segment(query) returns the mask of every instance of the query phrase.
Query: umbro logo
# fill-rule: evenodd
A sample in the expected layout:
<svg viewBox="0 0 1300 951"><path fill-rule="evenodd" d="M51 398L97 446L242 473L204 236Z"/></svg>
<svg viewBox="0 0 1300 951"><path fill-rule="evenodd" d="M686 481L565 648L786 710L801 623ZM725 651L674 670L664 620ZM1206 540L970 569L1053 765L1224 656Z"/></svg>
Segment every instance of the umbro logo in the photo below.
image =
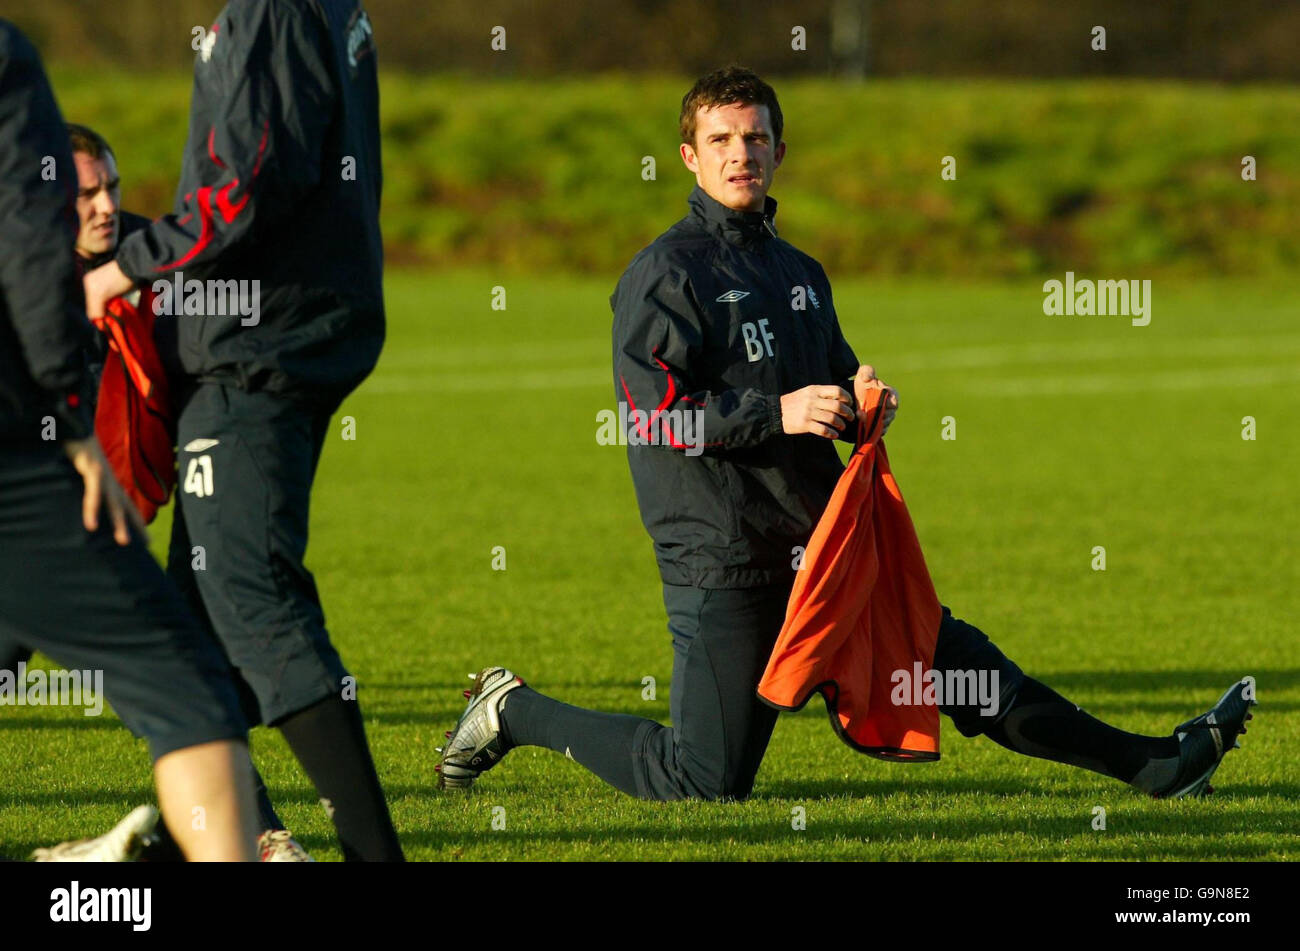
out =
<svg viewBox="0 0 1300 951"><path fill-rule="evenodd" d="M722 302L726 303L738 301L749 295L749 291L737 290L733 289L716 298L716 302Z"/></svg>

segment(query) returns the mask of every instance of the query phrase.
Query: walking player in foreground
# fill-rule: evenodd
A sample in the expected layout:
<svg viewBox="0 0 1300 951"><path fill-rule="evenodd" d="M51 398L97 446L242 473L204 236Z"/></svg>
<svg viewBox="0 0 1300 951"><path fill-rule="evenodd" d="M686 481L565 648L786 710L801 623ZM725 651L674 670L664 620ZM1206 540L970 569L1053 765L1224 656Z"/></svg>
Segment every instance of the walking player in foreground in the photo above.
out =
<svg viewBox="0 0 1300 951"><path fill-rule="evenodd" d="M180 482L167 570L224 649L245 684L250 719L279 729L332 817L345 860L396 861L403 857L369 748L354 683L330 639L314 578L305 565L311 491L334 411L374 368L385 331L379 210L382 179L375 52L370 21L359 0L252 0L229 3L207 32L195 61L190 122L175 210L123 240L112 262L85 276L89 317L102 316L106 301L141 282L159 289L176 317L180 368L177 441Z"/></svg>
<svg viewBox="0 0 1300 951"><path fill-rule="evenodd" d="M30 645L71 669L102 672L104 692L126 727L149 742L159 802L185 856L192 860L255 860L256 814L246 741L246 725L218 649L204 637L148 551L130 503L115 480L92 428L89 408L91 377L86 358L92 330L76 303L73 247L77 175L63 122L35 49L9 22L0 19L0 645ZM201 828L191 822L197 808L206 818Z"/></svg>
<svg viewBox="0 0 1300 951"><path fill-rule="evenodd" d="M625 793L651 800L744 798L749 795L778 714L759 700L755 691L782 625L794 578L793 553L807 542L843 469L832 440L854 438L856 411L848 380L874 380L874 368L860 365L841 333L827 277L818 263L777 236L769 188L785 156L782 114L774 90L750 71L731 67L700 79L682 101L680 154L696 180L687 215L634 258L612 297L615 398L650 415L639 440L629 439L629 461L643 522L654 541L674 648L669 728L651 719L579 709L537 693L506 667L488 667L473 677L468 707L442 749L439 786L465 789L516 746L543 746L563 753ZM1097 771L1159 798L1205 795L1212 775L1251 717L1254 683L1246 678L1230 687L1212 708L1161 737L1126 733L1094 718L1010 661L983 633L944 608L932 668L941 675L960 672L1000 686L992 717L976 701L938 704L965 737L984 735L1010 750ZM694 411L704 443L689 444L673 422ZM886 429L899 402L891 391Z"/></svg>

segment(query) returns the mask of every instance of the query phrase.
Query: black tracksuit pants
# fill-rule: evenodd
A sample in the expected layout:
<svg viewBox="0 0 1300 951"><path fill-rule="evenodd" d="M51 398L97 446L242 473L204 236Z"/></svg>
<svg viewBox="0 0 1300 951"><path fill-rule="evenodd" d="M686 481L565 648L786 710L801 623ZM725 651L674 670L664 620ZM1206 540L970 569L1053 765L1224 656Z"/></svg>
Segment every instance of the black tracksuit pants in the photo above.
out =
<svg viewBox="0 0 1300 951"><path fill-rule="evenodd" d="M154 759L181 748L221 739L244 739L247 727L220 651L202 632L134 529L129 546L116 544L107 513L101 513L99 529L91 534L82 525L83 482L59 445L32 447L0 447L0 655L11 672L36 647L68 670L100 672L107 701L132 733L147 740Z"/></svg>
<svg viewBox="0 0 1300 951"><path fill-rule="evenodd" d="M783 623L791 585L780 583L751 589L707 589L665 584L663 594L675 651L670 698L671 728L645 718L588 711L557 702L525 687L508 694L502 714L508 743L546 746L570 756L628 794L652 800L744 798L750 794L779 712L761 701L755 692ZM980 630L956 618L944 607L933 666L935 670L997 670L1000 689L998 709L1006 709L1025 677ZM967 737L984 732L995 718L983 716L973 697L968 705L939 707Z"/></svg>
<svg viewBox="0 0 1300 951"><path fill-rule="evenodd" d="M243 681L245 706L251 722L271 725L327 697L341 695L348 673L329 639L314 579L303 563L307 543L310 494L333 408L313 408L268 392L249 392L221 383L200 383L186 396L178 420L178 485L167 572L218 640Z"/></svg>

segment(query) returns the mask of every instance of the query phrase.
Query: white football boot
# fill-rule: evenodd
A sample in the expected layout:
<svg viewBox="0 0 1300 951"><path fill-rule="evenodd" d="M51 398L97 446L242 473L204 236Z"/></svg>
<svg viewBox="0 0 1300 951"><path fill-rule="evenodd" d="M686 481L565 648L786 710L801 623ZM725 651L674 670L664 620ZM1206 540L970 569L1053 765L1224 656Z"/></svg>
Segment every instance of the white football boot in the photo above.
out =
<svg viewBox="0 0 1300 951"><path fill-rule="evenodd" d="M40 862L126 862L135 861L151 837L159 817L158 811L151 805L142 805L134 810L111 830L99 837L66 842L47 848L36 849L32 854L32 860Z"/></svg>
<svg viewBox="0 0 1300 951"><path fill-rule="evenodd" d="M443 789L469 789L479 774L496 765L507 752L501 733L500 709L508 692L525 685L522 679L503 667L489 667L468 676L475 681L473 689L463 692L470 703L454 729L447 733L447 746L436 748L442 755L441 762L434 767L439 773L438 788Z"/></svg>

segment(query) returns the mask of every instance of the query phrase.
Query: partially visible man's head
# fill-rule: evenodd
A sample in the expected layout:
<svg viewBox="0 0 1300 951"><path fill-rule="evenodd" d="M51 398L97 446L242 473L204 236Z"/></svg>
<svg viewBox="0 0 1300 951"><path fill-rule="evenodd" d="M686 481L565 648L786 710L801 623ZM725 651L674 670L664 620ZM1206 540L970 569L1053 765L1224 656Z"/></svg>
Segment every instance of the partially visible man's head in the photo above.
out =
<svg viewBox="0 0 1300 951"><path fill-rule="evenodd" d="M683 99L680 121L682 159L704 191L725 206L739 211L762 211L775 171L784 158L783 117L774 90L752 71L734 65L701 77Z"/></svg>
<svg viewBox="0 0 1300 951"><path fill-rule="evenodd" d="M78 187L76 203L79 222L79 230L75 246L77 253L85 259L112 251L117 245L119 230L120 182L114 154L107 143L99 134L82 125L68 124L69 139L78 177Z"/></svg>

